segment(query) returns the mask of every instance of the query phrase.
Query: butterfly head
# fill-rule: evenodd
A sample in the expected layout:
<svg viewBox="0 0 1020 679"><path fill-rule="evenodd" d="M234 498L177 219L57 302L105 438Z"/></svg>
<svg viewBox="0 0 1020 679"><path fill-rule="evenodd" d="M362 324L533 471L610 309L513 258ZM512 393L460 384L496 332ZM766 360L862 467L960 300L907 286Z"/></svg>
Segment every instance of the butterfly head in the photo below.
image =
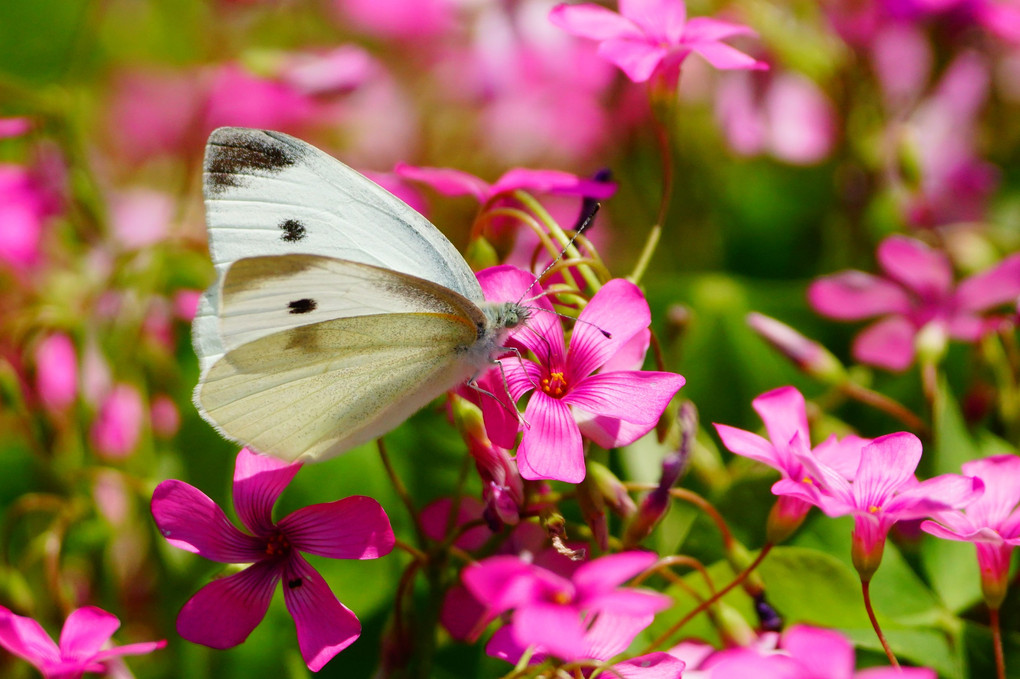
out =
<svg viewBox="0 0 1020 679"><path fill-rule="evenodd" d="M521 305L515 302L506 302L496 307L496 312L495 316L492 320L495 327L499 329L513 330L525 324L530 317L532 312L530 308Z"/></svg>

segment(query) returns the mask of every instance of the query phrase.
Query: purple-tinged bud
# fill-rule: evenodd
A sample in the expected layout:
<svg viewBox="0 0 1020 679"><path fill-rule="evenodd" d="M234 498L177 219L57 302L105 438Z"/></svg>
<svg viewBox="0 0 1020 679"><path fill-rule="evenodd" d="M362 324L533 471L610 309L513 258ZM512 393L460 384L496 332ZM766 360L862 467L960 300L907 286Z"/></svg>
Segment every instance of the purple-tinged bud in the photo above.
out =
<svg viewBox="0 0 1020 679"><path fill-rule="evenodd" d="M588 461L588 471L583 480L577 485L576 499L585 521L592 532L593 537L600 551L605 552L608 548L608 526L605 509L605 499L596 484L591 473L592 462Z"/></svg>
<svg viewBox="0 0 1020 679"><path fill-rule="evenodd" d="M783 621L778 611L768 603L764 591L754 598L754 608L759 621L760 628L764 631L775 632L779 632L783 626Z"/></svg>
<svg viewBox="0 0 1020 679"><path fill-rule="evenodd" d="M614 513L625 518L630 517L637 511L637 507L619 478L606 466L594 461L588 461L586 479L590 478L602 497Z"/></svg>
<svg viewBox="0 0 1020 679"><path fill-rule="evenodd" d="M665 514L670 504L670 491L686 470L691 454L698 427L698 415L695 406L689 401L684 401L680 406L677 413L677 427L680 433L680 440L677 450L663 459L659 485L642 499L640 507L625 531L624 540L625 546L632 547L648 536Z"/></svg>
<svg viewBox="0 0 1020 679"><path fill-rule="evenodd" d="M790 360L804 373L830 384L838 384L846 381L847 376L845 368L835 356L820 344L805 337L791 327L777 320L759 313L753 312L746 316L747 324L761 337Z"/></svg>

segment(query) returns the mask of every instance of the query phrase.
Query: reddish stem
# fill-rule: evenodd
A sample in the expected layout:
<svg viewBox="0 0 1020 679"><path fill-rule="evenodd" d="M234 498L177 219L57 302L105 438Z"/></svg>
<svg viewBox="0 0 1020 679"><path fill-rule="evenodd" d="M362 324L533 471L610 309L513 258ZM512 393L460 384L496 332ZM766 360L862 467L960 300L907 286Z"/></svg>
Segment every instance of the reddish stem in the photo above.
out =
<svg viewBox="0 0 1020 679"><path fill-rule="evenodd" d="M869 588L869 581L862 581L862 591L865 607L870 620L878 638L892 666L898 669L901 668L895 655L892 651L886 640L875 615L871 602Z"/></svg>

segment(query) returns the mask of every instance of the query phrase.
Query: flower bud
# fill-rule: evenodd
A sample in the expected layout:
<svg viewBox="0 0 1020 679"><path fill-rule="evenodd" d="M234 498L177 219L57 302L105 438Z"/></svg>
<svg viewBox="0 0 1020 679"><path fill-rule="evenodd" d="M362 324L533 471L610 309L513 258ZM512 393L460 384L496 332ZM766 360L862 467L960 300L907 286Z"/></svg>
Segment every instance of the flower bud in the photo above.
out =
<svg viewBox="0 0 1020 679"><path fill-rule="evenodd" d="M748 325L767 342L790 360L804 373L831 384L837 384L846 380L846 369L833 354L820 344L805 337L789 326L777 320L752 311L746 318Z"/></svg>

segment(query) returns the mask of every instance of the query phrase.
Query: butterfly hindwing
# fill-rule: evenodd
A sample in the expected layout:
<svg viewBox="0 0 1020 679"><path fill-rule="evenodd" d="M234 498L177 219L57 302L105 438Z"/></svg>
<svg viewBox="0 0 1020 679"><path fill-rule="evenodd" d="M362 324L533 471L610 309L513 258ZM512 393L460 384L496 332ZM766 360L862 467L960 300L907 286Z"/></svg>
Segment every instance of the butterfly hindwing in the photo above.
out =
<svg viewBox="0 0 1020 679"><path fill-rule="evenodd" d="M391 313L337 319L280 331L245 344L223 356L204 374L195 398L204 415L228 437L285 460L326 458L383 434L437 395L470 377L478 367L460 359L476 337L476 329L462 317L430 313Z"/></svg>

